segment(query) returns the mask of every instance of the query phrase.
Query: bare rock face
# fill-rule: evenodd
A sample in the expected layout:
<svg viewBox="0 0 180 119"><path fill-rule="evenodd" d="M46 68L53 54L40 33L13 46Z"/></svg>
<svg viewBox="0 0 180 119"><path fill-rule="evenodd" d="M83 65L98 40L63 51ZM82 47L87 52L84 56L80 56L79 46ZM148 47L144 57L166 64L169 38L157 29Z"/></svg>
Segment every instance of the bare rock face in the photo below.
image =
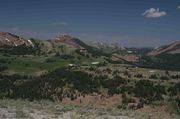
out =
<svg viewBox="0 0 180 119"><path fill-rule="evenodd" d="M117 61L123 61L134 62L138 62L140 58L140 56L135 54L127 54L123 55L119 54L113 54L112 56L112 60Z"/></svg>
<svg viewBox="0 0 180 119"><path fill-rule="evenodd" d="M150 52L149 51L148 55L157 56L155 55L166 54L179 54L180 52L180 41L179 41L172 43L168 45L166 45L156 48Z"/></svg>
<svg viewBox="0 0 180 119"><path fill-rule="evenodd" d="M31 40L27 40L16 35L11 33L5 32L0 32L0 46L6 45L9 46L18 46L23 45L30 46L34 46L33 42Z"/></svg>

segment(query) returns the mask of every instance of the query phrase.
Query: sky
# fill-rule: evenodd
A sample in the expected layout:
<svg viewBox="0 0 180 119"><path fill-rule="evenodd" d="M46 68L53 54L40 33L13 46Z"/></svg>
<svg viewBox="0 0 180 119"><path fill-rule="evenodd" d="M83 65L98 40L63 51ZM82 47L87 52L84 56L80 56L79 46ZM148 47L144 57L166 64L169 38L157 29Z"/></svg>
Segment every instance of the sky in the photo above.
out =
<svg viewBox="0 0 180 119"><path fill-rule="evenodd" d="M103 42L118 43L128 47L156 47L165 44L180 40L180 0L0 0L0 31L6 31L18 34L27 37L32 37L41 39L45 40L56 36L60 34L68 34L79 38L84 41L98 41Z"/></svg>

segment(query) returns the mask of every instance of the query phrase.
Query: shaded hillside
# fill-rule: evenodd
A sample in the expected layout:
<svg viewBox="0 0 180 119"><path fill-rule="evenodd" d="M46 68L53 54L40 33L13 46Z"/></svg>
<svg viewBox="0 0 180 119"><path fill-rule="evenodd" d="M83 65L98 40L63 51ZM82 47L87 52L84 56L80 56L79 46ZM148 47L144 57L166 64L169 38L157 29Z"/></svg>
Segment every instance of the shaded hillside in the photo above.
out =
<svg viewBox="0 0 180 119"><path fill-rule="evenodd" d="M170 43L172 44L162 46L154 49L148 53L147 54L147 55L144 54L141 59L137 64L138 64L138 66L146 67L147 68L151 68L167 70L180 70L180 41L176 41L178 42Z"/></svg>
<svg viewBox="0 0 180 119"><path fill-rule="evenodd" d="M163 69L164 70L178 70L179 72L180 68L180 54L160 54L162 55L152 56L142 56L142 57L138 63L136 64L139 66L147 68Z"/></svg>

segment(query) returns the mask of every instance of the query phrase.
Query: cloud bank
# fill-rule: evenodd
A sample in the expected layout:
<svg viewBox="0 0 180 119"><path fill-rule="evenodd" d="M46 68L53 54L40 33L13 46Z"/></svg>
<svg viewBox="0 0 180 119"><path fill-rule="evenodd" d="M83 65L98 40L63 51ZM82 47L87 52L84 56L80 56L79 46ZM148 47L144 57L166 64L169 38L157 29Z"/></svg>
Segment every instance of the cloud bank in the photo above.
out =
<svg viewBox="0 0 180 119"><path fill-rule="evenodd" d="M157 18L162 17L167 15L168 14L164 11L160 11L159 8L155 9L156 8L151 8L147 10L143 13L141 14L144 16L148 18Z"/></svg>

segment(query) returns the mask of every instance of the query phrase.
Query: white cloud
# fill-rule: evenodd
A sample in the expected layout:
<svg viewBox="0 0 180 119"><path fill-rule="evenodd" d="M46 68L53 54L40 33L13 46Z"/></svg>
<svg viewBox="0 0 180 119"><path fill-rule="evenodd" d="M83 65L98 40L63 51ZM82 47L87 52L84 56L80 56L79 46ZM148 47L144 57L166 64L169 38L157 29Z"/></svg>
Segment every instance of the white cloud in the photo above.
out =
<svg viewBox="0 0 180 119"><path fill-rule="evenodd" d="M60 21L62 22L57 22L51 23L51 25L56 26L65 26L69 24L66 22L64 22Z"/></svg>
<svg viewBox="0 0 180 119"><path fill-rule="evenodd" d="M168 14L164 11L160 11L159 8L155 9L156 8L151 8L147 10L143 13L141 14L149 18L156 18L165 16Z"/></svg>
<svg viewBox="0 0 180 119"><path fill-rule="evenodd" d="M180 5L179 4L178 9L180 9Z"/></svg>

